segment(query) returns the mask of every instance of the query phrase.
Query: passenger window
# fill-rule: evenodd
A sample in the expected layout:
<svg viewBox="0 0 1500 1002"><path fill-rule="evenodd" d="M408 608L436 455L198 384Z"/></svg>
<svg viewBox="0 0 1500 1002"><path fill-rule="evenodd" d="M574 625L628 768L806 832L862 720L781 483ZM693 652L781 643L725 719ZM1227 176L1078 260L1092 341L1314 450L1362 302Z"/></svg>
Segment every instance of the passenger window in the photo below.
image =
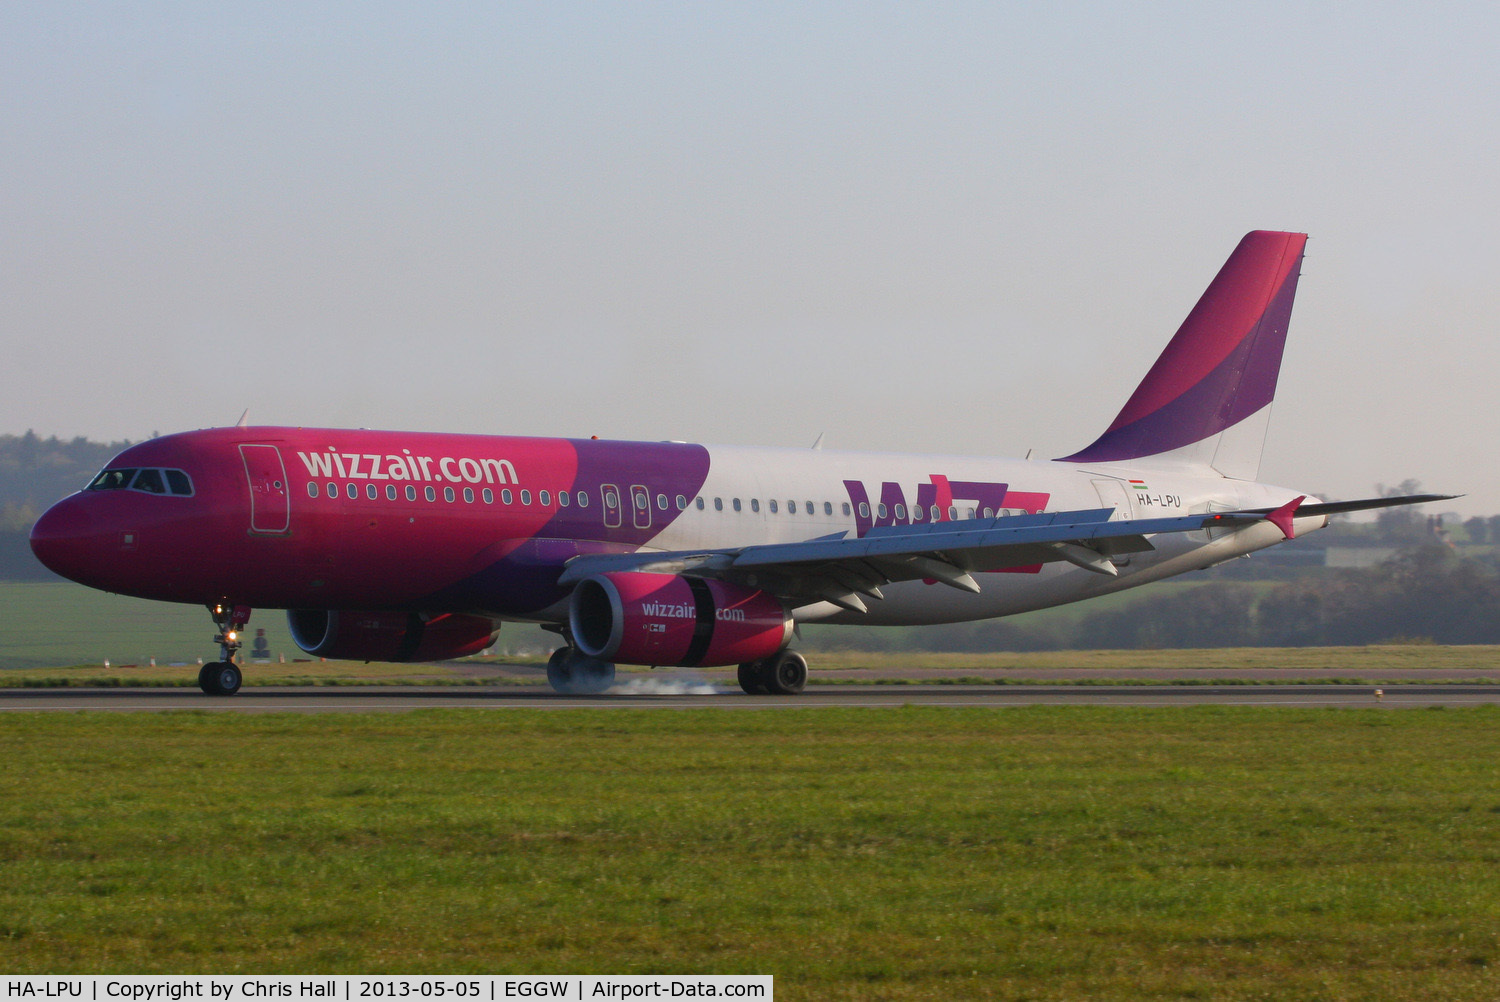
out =
<svg viewBox="0 0 1500 1002"><path fill-rule="evenodd" d="M750 506L752 513L758 513L760 510L760 504L758 499L751 499ZM771 510L775 512L775 503L774 500L771 504ZM738 507L738 502L736 502L736 507Z"/></svg>
<svg viewBox="0 0 1500 1002"><path fill-rule="evenodd" d="M778 513L779 509L777 501L773 499L769 503L769 509L770 513L774 514Z"/></svg>
<svg viewBox="0 0 1500 1002"><path fill-rule="evenodd" d="M805 501L804 503L806 512L809 516L815 514L815 510L813 502L809 501Z"/></svg>
<svg viewBox="0 0 1500 1002"><path fill-rule="evenodd" d="M877 506L877 518L884 519L888 517L888 507L883 503L879 503Z"/></svg>
<svg viewBox="0 0 1500 1002"><path fill-rule="evenodd" d="M502 489L501 496L502 503L506 505L511 505L513 502L513 495L511 490L507 489Z"/></svg>
<svg viewBox="0 0 1500 1002"><path fill-rule="evenodd" d="M859 514L861 518L870 518L870 510L867 502L861 502L859 506Z"/></svg>
<svg viewBox="0 0 1500 1002"><path fill-rule="evenodd" d="M334 498L338 497L338 489L336 484L328 481L325 492L328 498Z"/></svg>
<svg viewBox="0 0 1500 1002"><path fill-rule="evenodd" d="M731 504L732 502L732 507L735 512L740 512L742 509L741 504L741 500L738 498L733 498Z"/></svg>
<svg viewBox="0 0 1500 1002"><path fill-rule="evenodd" d="M435 488L431 486L424 487L425 500L429 502L434 502L436 499L436 495Z"/></svg>
<svg viewBox="0 0 1500 1002"><path fill-rule="evenodd" d="M703 497L699 496L695 500L695 505L697 510L701 511L705 510L705 501Z"/></svg>
<svg viewBox="0 0 1500 1002"><path fill-rule="evenodd" d="M723 503L721 498L716 497L714 500L714 507L716 511L723 512Z"/></svg>
<svg viewBox="0 0 1500 1002"><path fill-rule="evenodd" d="M539 503L543 506L550 506L551 500L550 491L544 490L539 493Z"/></svg>
<svg viewBox="0 0 1500 1002"><path fill-rule="evenodd" d="M166 494L166 488L159 470L153 469L141 469L131 485L132 489L154 494Z"/></svg>
<svg viewBox="0 0 1500 1002"><path fill-rule="evenodd" d="M349 499L354 500L358 498L358 489L356 485L352 483L346 484L346 492Z"/></svg>
<svg viewBox="0 0 1500 1002"><path fill-rule="evenodd" d="M797 514L797 504L795 500L788 500L787 505L788 514Z"/></svg>
<svg viewBox="0 0 1500 1002"><path fill-rule="evenodd" d="M455 502L455 490L451 487L444 487L444 500L449 503Z"/></svg>
<svg viewBox="0 0 1500 1002"><path fill-rule="evenodd" d="M897 519L905 522L907 514L905 504L897 504L895 507L895 514Z"/></svg>
<svg viewBox="0 0 1500 1002"><path fill-rule="evenodd" d="M958 520L958 512L956 507L950 507L948 510L948 516L950 520Z"/></svg>
<svg viewBox="0 0 1500 1002"><path fill-rule="evenodd" d="M407 485L405 488L405 497L407 501L415 501L417 496L416 489L414 485Z"/></svg>
<svg viewBox="0 0 1500 1002"><path fill-rule="evenodd" d="M658 511L666 511L668 507L667 498L665 494L658 494L656 499Z"/></svg>
<svg viewBox="0 0 1500 1002"><path fill-rule="evenodd" d="M386 497L388 501L395 501L397 498L397 489L395 485L387 484L385 491Z"/></svg>
<svg viewBox="0 0 1500 1002"><path fill-rule="evenodd" d="M523 506L529 506L531 503L531 495L529 490L523 489L520 493L520 501Z"/></svg>
<svg viewBox="0 0 1500 1002"><path fill-rule="evenodd" d="M369 500L378 500L378 489L376 485L372 483L366 485L366 495Z"/></svg>
<svg viewBox="0 0 1500 1002"><path fill-rule="evenodd" d="M824 512L825 516L832 516L833 512L832 503L824 501Z"/></svg>
<svg viewBox="0 0 1500 1002"><path fill-rule="evenodd" d="M842 505L842 514L847 517L851 515L851 508L850 503L844 502ZM862 508L862 514L864 514L863 507Z"/></svg>
<svg viewBox="0 0 1500 1002"><path fill-rule="evenodd" d="M570 504L570 496L568 491L561 491L558 495L558 502L561 507L568 507Z"/></svg>
<svg viewBox="0 0 1500 1002"><path fill-rule="evenodd" d="M178 470L167 470L164 471L169 488L174 495L190 496L194 493L190 479L185 472Z"/></svg>
<svg viewBox="0 0 1500 1002"><path fill-rule="evenodd" d="M605 491L604 498L604 502L607 508L613 509L618 507L619 503L618 494L613 490Z"/></svg>
<svg viewBox="0 0 1500 1002"><path fill-rule="evenodd" d="M482 497L485 504L488 505L493 504L494 498L493 491L489 488L485 488L482 493Z"/></svg>
<svg viewBox="0 0 1500 1002"><path fill-rule="evenodd" d="M463 495L465 503L473 503L474 499L474 493L472 489L467 487L463 489Z"/></svg>
<svg viewBox="0 0 1500 1002"><path fill-rule="evenodd" d="M685 497L681 495L677 495L675 499L675 505L678 511L686 510L687 505L687 501Z"/></svg>
<svg viewBox="0 0 1500 1002"><path fill-rule="evenodd" d="M581 508L586 508L589 503L589 498L587 493L581 490L576 493L577 506Z"/></svg>

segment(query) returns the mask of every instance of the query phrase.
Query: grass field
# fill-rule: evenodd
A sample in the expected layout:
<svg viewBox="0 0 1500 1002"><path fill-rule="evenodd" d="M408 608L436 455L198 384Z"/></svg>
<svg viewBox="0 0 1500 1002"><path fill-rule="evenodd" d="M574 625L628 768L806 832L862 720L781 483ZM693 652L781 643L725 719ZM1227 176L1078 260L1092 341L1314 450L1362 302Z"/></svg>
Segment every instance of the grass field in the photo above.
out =
<svg viewBox="0 0 1500 1002"><path fill-rule="evenodd" d="M438 711L376 716L9 714L0 719L0 969L9 973L262 972L774 973L780 999L1496 999L1500 987L1500 710L1324 711L1206 707L1174 710L1036 707L1021 709L803 710L795 713Z"/></svg>
<svg viewBox="0 0 1500 1002"><path fill-rule="evenodd" d="M31 685L196 685L196 659L215 655L211 626L205 610L106 595L74 584L0 584L0 687ZM1138 651L1080 651L948 653L817 651L810 654L814 684L829 670L885 672L914 667L943 670L950 680L966 679L970 672L1003 669L1015 674L1003 683L1046 677L1060 669L1106 669L1119 673L1205 669L1294 669L1320 672L1319 680L1352 679L1375 683L1395 683L1388 673L1424 670L1448 673L1450 681L1472 671L1475 677L1500 667L1500 647L1414 644L1348 648L1246 648ZM510 678L474 679L447 665L398 665L294 660L304 656L286 639L284 615L265 611L252 620L251 628L267 628L273 655L284 654L288 663L246 664L246 684L352 684L414 682L428 684L512 684L529 680ZM527 653L502 652L492 660L541 662L557 640L534 627L507 625L501 636ZM1050 610L1030 615L1062 614L1067 610ZM868 681L887 683L897 680L872 677Z"/></svg>

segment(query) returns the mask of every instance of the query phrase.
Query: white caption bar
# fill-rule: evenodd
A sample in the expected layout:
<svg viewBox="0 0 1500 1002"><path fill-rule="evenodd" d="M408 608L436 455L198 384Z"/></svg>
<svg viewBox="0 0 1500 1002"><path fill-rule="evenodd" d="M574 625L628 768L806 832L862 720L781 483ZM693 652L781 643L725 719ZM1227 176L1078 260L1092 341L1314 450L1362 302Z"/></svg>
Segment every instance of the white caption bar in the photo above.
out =
<svg viewBox="0 0 1500 1002"><path fill-rule="evenodd" d="M462 976L207 976L0 976L0 1002L41 1002L48 999L68 1002L150 1002L284 1000L299 1002L386 1002L390 1000L442 1000L446 1002L493 1002L508 999L618 1000L655 999L774 999L774 979L772 975Z"/></svg>

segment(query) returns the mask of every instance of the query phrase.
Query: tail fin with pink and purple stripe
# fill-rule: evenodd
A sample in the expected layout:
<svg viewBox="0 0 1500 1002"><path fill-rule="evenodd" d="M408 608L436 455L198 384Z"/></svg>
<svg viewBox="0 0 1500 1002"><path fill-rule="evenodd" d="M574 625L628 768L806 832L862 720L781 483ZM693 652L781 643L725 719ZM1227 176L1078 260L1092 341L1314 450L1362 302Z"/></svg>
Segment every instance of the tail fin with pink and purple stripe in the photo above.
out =
<svg viewBox="0 0 1500 1002"><path fill-rule="evenodd" d="M1059 461L1079 463L1107 463L1143 460L1209 467L1230 478L1256 479L1265 429L1274 394L1307 235L1255 230L1244 237L1110 427L1092 445Z"/></svg>

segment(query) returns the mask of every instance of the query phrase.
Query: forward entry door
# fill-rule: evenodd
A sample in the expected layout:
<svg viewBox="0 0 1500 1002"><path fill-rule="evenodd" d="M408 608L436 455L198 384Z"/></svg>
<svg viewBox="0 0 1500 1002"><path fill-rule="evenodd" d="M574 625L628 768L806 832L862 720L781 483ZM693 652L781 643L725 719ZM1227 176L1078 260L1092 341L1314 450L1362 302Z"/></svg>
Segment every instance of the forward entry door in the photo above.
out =
<svg viewBox="0 0 1500 1002"><path fill-rule="evenodd" d="M289 529L289 498L286 473L279 449L274 445L242 444L239 447L247 476L250 496L250 530L255 533L285 534Z"/></svg>

